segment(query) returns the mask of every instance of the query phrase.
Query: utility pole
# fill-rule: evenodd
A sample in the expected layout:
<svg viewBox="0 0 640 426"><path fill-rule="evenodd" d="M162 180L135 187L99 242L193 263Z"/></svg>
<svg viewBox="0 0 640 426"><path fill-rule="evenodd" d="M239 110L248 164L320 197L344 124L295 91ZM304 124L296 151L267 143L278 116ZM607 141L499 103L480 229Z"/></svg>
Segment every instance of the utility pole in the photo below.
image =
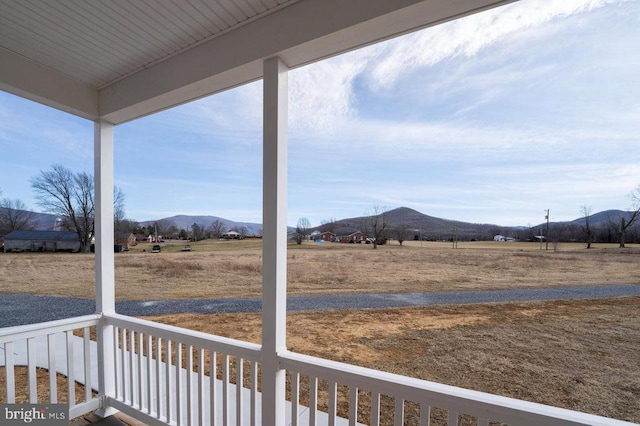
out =
<svg viewBox="0 0 640 426"><path fill-rule="evenodd" d="M549 229L549 216L550 210L548 209L546 209L546 217L545 215L546 223L546 228L545 235L546 233L545 240L545 250L548 250Z"/></svg>
<svg viewBox="0 0 640 426"><path fill-rule="evenodd" d="M453 244L453 249L457 249L457 228L454 228L453 239L452 238Z"/></svg>

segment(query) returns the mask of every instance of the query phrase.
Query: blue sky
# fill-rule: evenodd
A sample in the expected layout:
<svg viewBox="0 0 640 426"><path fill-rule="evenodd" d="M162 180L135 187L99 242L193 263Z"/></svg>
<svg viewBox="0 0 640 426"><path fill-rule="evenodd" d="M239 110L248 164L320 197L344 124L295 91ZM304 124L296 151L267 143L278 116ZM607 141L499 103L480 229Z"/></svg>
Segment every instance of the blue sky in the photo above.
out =
<svg viewBox="0 0 640 426"><path fill-rule="evenodd" d="M551 209L551 220L571 220L579 217L583 204L595 211L630 208L629 194L640 181L640 1L523 0L514 4L381 43L290 72L289 171L289 225L306 216L314 226L326 219L360 216L375 206L410 207L428 215L464 221L512 225L538 224L544 220L545 209ZM218 216L237 221L261 222L261 155L262 83L257 82L115 127L115 183L125 192L127 217L141 221L182 214ZM93 172L93 125L88 121L0 92L0 188L4 197L21 199L28 207L38 211L28 179L58 162L75 171Z"/></svg>

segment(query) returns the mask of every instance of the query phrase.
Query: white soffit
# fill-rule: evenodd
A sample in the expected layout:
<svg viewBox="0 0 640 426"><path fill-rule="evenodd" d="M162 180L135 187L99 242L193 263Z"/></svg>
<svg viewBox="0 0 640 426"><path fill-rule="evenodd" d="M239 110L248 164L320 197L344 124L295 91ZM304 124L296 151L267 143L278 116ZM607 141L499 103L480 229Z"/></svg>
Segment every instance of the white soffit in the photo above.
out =
<svg viewBox="0 0 640 426"><path fill-rule="evenodd" d="M137 71L268 13L292 2L291 0L220 0L214 1L132 0L0 0L0 45L6 49L96 88L100 88Z"/></svg>
<svg viewBox="0 0 640 426"><path fill-rule="evenodd" d="M292 68L400 34L506 3L512 0L191 0L0 0L0 89L91 119L102 118L116 124L260 78L264 59L278 55Z"/></svg>

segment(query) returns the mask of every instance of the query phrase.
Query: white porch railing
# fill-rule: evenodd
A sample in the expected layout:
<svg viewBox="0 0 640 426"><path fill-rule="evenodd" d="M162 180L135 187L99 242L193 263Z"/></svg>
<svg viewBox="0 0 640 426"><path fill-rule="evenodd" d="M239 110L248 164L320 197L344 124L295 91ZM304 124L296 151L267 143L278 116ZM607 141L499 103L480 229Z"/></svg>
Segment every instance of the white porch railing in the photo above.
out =
<svg viewBox="0 0 640 426"><path fill-rule="evenodd" d="M69 403L69 417L76 417L99 408L99 399L93 395L93 389L97 389L97 360L95 352L91 350L90 327L98 325L100 315L90 315L45 323L11 327L0 329L0 366L4 367L6 399L2 403ZM16 368L23 366L27 368L26 399L17 400L16 387ZM66 398L58 398L58 373L64 376L67 394ZM37 376L38 369L47 370L48 379L46 384L38 381ZM85 385L83 394L76 395L76 381ZM44 392L38 390L38 385L46 387ZM79 338L74 333L82 335Z"/></svg>
<svg viewBox="0 0 640 426"><path fill-rule="evenodd" d="M6 399L7 404L16 402L15 367L25 365L28 371L28 403L58 402L56 371L66 375L71 417L75 417L98 408L101 402L90 390L98 388L96 370L97 346L90 338L90 326L112 325L115 341L113 378L115 382L115 394L106 396L105 403L151 425L261 425L261 346L120 315L114 314L101 317L96 315L32 325L0 329L0 364L5 365ZM286 423L291 425L386 424L452 425L465 424L489 425L494 422L515 425L631 425L626 422L396 375L289 352L279 354L279 366L287 371ZM47 401L38 400L38 382L35 370L39 368L49 370ZM75 381L85 384L84 395L75 395Z"/></svg>
<svg viewBox="0 0 640 426"><path fill-rule="evenodd" d="M210 425L215 424L246 424L259 425L260 401L258 387L258 364L261 354L259 345L252 344L115 314L105 317L105 324L114 326L116 381L116 395L109 399L110 405L150 424Z"/></svg>
<svg viewBox="0 0 640 426"><path fill-rule="evenodd" d="M338 390L339 384L343 391L343 411L348 412L349 425L355 425L358 420L370 425L391 424L398 426L408 424L425 426L435 424L455 426L465 417L465 424L475 424L483 426L493 423L501 424L538 426L543 425L631 425L629 423L583 413L470 390L349 365L289 352L280 356L282 368L292 373L293 393L297 395L301 376L306 376L311 384L309 392L312 410L316 404L318 392L318 380L324 381L328 390L328 408L331 420L336 412L336 404L340 397ZM358 400L362 394L370 401L370 412L357 414L361 408ZM434 419L433 408L438 410L444 417ZM407 407L414 409L410 417L404 414Z"/></svg>

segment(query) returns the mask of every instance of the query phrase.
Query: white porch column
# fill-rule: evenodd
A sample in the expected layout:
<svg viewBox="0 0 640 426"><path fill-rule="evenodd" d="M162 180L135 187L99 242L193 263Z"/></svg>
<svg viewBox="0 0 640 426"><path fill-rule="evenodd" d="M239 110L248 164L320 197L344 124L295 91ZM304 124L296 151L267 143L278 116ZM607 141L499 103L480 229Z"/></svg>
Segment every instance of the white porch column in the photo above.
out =
<svg viewBox="0 0 640 426"><path fill-rule="evenodd" d="M114 189L113 144L113 124L102 121L96 121L94 127L95 231L95 271L96 293L96 312L104 314L115 313L114 231L114 210L113 205ZM97 328L98 348L99 395L105 404L105 396L115 396L114 357L115 344L113 337L113 326L106 326L102 320ZM104 406L97 413L102 416L107 416L117 411L112 408Z"/></svg>
<svg viewBox="0 0 640 426"><path fill-rule="evenodd" d="M96 263L95 267L96 289L96 309L98 313L115 313L115 284L114 261L114 219L113 196L114 189L113 144L113 125L102 121L96 121L94 125L94 163L95 185L95 245Z"/></svg>
<svg viewBox="0 0 640 426"><path fill-rule="evenodd" d="M264 425L279 426L285 424L285 371L280 368L278 361L278 353L286 350L286 291L287 259L287 145L288 69L279 57L267 59L264 63L263 78L263 238L262 361L262 420Z"/></svg>

